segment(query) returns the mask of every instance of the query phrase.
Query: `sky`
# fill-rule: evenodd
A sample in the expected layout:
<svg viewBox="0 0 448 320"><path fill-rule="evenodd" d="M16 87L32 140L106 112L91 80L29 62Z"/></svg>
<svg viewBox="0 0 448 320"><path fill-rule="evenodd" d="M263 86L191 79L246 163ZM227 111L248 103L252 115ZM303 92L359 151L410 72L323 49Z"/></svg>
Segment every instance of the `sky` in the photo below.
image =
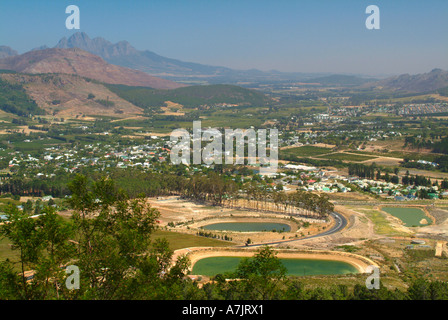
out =
<svg viewBox="0 0 448 320"><path fill-rule="evenodd" d="M53 47L63 36L68 37L78 31L86 32L91 38L102 37L114 43L125 39L138 50L149 50L163 56L190 62L241 69L277 70L287 72L321 72L372 75L412 74L428 72L435 68L448 69L448 1L444 0L206 0L38 0L0 0L0 45L7 45L22 53L43 45ZM80 10L80 30L68 30L64 24L68 15L64 12L68 5L77 5ZM366 14L366 8L370 5L376 5L380 11L380 30L367 30L365 23L370 14Z"/></svg>

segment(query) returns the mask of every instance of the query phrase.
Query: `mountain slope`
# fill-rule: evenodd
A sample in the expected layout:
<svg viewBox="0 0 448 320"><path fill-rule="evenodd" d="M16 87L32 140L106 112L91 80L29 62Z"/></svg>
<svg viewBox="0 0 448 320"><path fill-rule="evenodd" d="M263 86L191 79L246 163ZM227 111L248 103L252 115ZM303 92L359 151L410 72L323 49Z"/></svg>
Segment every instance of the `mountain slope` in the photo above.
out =
<svg viewBox="0 0 448 320"><path fill-rule="evenodd" d="M92 53L101 57L110 63L118 65L141 70L151 74L180 74L185 75L214 74L229 71L232 69L220 67L215 67L192 63L184 62L179 60L162 57L151 51L138 51L126 41L121 41L114 44L100 37L92 39L84 32L74 33L70 38L62 38L54 48L78 48Z"/></svg>
<svg viewBox="0 0 448 320"><path fill-rule="evenodd" d="M22 84L18 83L12 83L3 79L3 76L8 77L4 74L0 76L0 110L11 113L21 116L36 115L40 115L45 113L43 109L40 108L36 102L26 91Z"/></svg>
<svg viewBox="0 0 448 320"><path fill-rule="evenodd" d="M388 78L377 82L366 84L365 87L374 87L387 90L392 90L410 92L420 93L431 92L448 86L448 72L440 69L433 69L431 72L427 73L413 75L405 74L393 77Z"/></svg>
<svg viewBox="0 0 448 320"><path fill-rule="evenodd" d="M2 59L7 57L14 56L18 55L18 52L7 46L0 46L0 59Z"/></svg>
<svg viewBox="0 0 448 320"><path fill-rule="evenodd" d="M5 58L0 60L0 69L13 70L22 73L30 73L34 74L45 73L51 73L74 74L106 83L117 84L121 84L133 86L142 86L160 89L172 89L186 86L172 81L151 76L143 72L127 68L109 64L101 58L83 50L77 48L71 49L57 49L53 49L37 50L28 52L24 54Z"/></svg>
<svg viewBox="0 0 448 320"><path fill-rule="evenodd" d="M265 106L272 100L260 92L233 85L214 85L192 86L170 90L155 90L147 88L135 87L130 87L119 85L107 85L108 88L122 98L127 100L137 106L144 108L161 107L168 101L187 107L198 107L202 105L206 105L210 106L222 104L231 104L243 106Z"/></svg>
<svg viewBox="0 0 448 320"><path fill-rule="evenodd" d="M303 80L318 76L320 74L298 73L288 73L276 71L262 71L254 69L248 70L236 70L224 67L207 65L196 63L186 62L161 56L151 51L140 51L131 46L127 41L121 41L115 44L108 41L100 37L92 39L85 33L79 31L68 38L63 38L57 43L56 48L79 48L99 56L110 63L142 71L152 75L176 81L188 81L201 82L206 81L210 83L237 83L241 81L246 82Z"/></svg>
<svg viewBox="0 0 448 320"><path fill-rule="evenodd" d="M75 75L63 74L41 74L37 75L13 73L9 74L5 73L0 75L0 84L7 83L9 87L20 88L15 91L20 94L22 91L40 108L36 111L43 110L47 113L63 117L69 116L86 115L106 115L115 116L135 114L141 114L142 110L116 95L103 85ZM6 109L7 111L22 115L16 112ZM35 111L31 114L43 114ZM20 106L24 105L21 101Z"/></svg>

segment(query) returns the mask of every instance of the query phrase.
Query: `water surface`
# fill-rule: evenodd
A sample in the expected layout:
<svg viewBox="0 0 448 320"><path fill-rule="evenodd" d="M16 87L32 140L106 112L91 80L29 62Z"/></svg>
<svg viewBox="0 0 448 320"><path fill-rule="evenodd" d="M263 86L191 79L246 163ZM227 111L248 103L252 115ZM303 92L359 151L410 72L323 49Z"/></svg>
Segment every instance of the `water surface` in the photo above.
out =
<svg viewBox="0 0 448 320"><path fill-rule="evenodd" d="M354 273L358 273L358 270L350 264L344 262L329 260L307 259L298 259L282 258L280 260L287 269L287 274L293 276L325 275L345 274ZM234 257L221 256L217 257L212 257L204 258L196 262L191 273L198 275L212 276L223 273L235 271L238 265L243 258L244 257Z"/></svg>
<svg viewBox="0 0 448 320"><path fill-rule="evenodd" d="M408 227L417 226L423 226L431 224L432 220L426 216L423 210L417 208L403 207L383 207L382 210L398 218L403 221L404 225ZM428 223L419 223L424 219Z"/></svg>
<svg viewBox="0 0 448 320"><path fill-rule="evenodd" d="M223 231L223 230L230 231L247 232L276 231L280 231L289 232L291 229L289 225L284 223L260 222L229 222L227 223L216 223L203 226L202 228L206 230L210 230Z"/></svg>

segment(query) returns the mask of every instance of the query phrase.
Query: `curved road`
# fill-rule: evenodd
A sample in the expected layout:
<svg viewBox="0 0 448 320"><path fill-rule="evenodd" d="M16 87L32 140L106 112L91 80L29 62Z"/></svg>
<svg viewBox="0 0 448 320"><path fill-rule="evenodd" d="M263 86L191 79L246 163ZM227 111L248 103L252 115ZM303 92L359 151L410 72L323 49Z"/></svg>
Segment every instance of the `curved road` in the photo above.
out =
<svg viewBox="0 0 448 320"><path fill-rule="evenodd" d="M332 228L321 233L311 236L299 239L283 240L272 242L255 244L245 245L235 246L238 247L253 247L269 245L273 245L286 243L306 240L309 239L327 236L338 232L344 229L348 223L346 218L341 214L336 212L329 213L334 219L336 223Z"/></svg>

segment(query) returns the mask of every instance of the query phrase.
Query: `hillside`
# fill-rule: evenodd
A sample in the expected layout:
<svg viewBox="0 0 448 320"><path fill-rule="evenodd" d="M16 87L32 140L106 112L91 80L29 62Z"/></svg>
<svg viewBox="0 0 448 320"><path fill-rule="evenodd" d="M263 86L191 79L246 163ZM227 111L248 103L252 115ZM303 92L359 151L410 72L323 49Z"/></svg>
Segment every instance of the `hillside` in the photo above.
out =
<svg viewBox="0 0 448 320"><path fill-rule="evenodd" d="M162 56L154 52L147 50L142 51L135 48L127 41L121 41L117 43L112 43L100 37L91 39L85 32L77 32L67 39L64 37L56 44L55 48L79 48L101 57L109 63L142 71L152 75L176 81L180 81L200 83L206 82L215 84L228 83L269 81L267 82L278 81L302 80L317 76L317 74L280 72L275 70L269 71L262 71L254 69L246 70L237 70L220 66L213 66L197 63L187 62Z"/></svg>
<svg viewBox="0 0 448 320"><path fill-rule="evenodd" d="M193 86L168 90L158 90L145 87L137 87L121 85L105 84L75 75L63 74L32 74L10 73L6 72L0 74L0 109L23 116L30 114L51 114L62 117L72 117L82 115L105 115L118 117L141 114L146 110L151 109L155 110L166 105L167 101L189 108L196 108L202 105L213 106L223 104L228 104L242 106L263 106L272 101L268 97L257 91L231 85L221 85Z"/></svg>
<svg viewBox="0 0 448 320"><path fill-rule="evenodd" d="M122 99L108 89L103 85L75 75L61 74L42 74L38 75L22 74L9 74L5 73L0 75L0 82L2 90L0 96L0 106L3 110L24 116L23 112L15 112L11 110L3 108L1 103L7 96L3 93L6 83L11 90L14 99L20 107L20 111L27 105L34 106L33 112L27 112L34 114L41 114L45 112L49 114L53 114L62 117L83 115L111 115L116 116L142 113L141 109ZM25 97L20 100L16 96Z"/></svg>
<svg viewBox="0 0 448 320"><path fill-rule="evenodd" d="M36 115L46 113L38 105L30 96L26 91L22 84L18 83L12 83L3 79L1 74L0 76L0 109L6 112L12 113L21 116Z"/></svg>
<svg viewBox="0 0 448 320"><path fill-rule="evenodd" d="M0 46L0 59L8 57L17 55L18 54L17 51L16 51L11 48L7 46Z"/></svg>
<svg viewBox="0 0 448 320"><path fill-rule="evenodd" d="M431 72L427 73L413 75L405 74L393 77L387 78L383 80L367 84L363 87L370 88L377 88L385 90L392 90L410 92L418 93L422 93L431 92L448 86L448 72L440 69L433 69Z"/></svg>
<svg viewBox="0 0 448 320"><path fill-rule="evenodd" d="M13 70L22 73L40 74L43 73L51 73L74 74L106 83L117 84L122 84L132 86L142 86L160 89L172 89L186 86L172 81L151 76L143 72L127 68L109 64L99 57L80 49L75 48L73 49L48 49L31 51L21 55L8 57L0 60L0 69Z"/></svg>
<svg viewBox="0 0 448 320"><path fill-rule="evenodd" d="M99 56L110 63L131 68L136 69L152 74L166 74L170 75L177 74L189 75L194 74L214 74L231 70L226 68L214 67L180 61L175 59L166 58L148 50L144 51L138 51L126 41L121 41L114 44L100 37L90 39L86 33L81 32L73 34L70 38L62 38L54 48L79 48Z"/></svg>
<svg viewBox="0 0 448 320"><path fill-rule="evenodd" d="M156 90L139 87L130 87L119 85L107 85L108 88L119 96L142 108L158 107L163 106L166 101L170 101L188 107L196 107L204 105L230 104L252 106L263 106L270 102L270 98L259 92L252 90L232 85L220 85L192 86L170 90Z"/></svg>

